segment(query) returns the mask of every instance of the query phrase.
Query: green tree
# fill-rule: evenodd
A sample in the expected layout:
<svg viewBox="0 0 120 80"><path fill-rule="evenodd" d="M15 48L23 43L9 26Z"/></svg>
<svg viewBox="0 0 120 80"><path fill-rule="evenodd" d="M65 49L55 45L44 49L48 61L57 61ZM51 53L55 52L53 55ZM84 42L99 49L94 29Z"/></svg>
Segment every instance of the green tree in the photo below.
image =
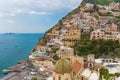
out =
<svg viewBox="0 0 120 80"><path fill-rule="evenodd" d="M37 80L37 78L32 78L32 80Z"/></svg>
<svg viewBox="0 0 120 80"><path fill-rule="evenodd" d="M58 54L54 54L53 57L54 60L58 60L59 58Z"/></svg>
<svg viewBox="0 0 120 80"><path fill-rule="evenodd" d="M102 68L100 70L100 77L102 80L102 75L105 79L106 80L110 79L109 78L109 73L108 69Z"/></svg>
<svg viewBox="0 0 120 80"><path fill-rule="evenodd" d="M87 55L91 53L96 55L98 57L105 55L109 55L108 54L112 55L116 55L120 54L120 52L119 54L120 50L119 52L120 49L118 49L116 48L120 48L120 45L118 41L112 40L90 40L92 41L88 40L86 41L85 37L82 41L81 39L81 42L76 42L75 46L73 47L75 51L75 53L76 53L80 56ZM112 54L115 53L117 54Z"/></svg>

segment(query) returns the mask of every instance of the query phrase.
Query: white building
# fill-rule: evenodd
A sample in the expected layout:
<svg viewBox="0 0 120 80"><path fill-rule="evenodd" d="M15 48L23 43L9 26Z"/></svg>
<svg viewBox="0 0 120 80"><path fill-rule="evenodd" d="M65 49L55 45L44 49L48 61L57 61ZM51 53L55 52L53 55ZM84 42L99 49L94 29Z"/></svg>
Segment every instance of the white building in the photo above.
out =
<svg viewBox="0 0 120 80"><path fill-rule="evenodd" d="M86 69L82 71L84 72L81 73L81 76L83 76L83 80L85 79L86 80L99 80L99 73L94 71L88 70L90 69Z"/></svg>

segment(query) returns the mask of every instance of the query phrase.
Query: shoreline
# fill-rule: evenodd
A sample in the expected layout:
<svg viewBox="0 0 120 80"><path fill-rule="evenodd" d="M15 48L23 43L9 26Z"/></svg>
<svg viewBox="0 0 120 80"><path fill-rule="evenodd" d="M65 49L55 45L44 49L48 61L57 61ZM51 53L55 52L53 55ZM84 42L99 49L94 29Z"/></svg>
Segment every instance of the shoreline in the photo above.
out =
<svg viewBox="0 0 120 80"><path fill-rule="evenodd" d="M9 69L13 70L17 69L21 69L21 66L26 65L26 63L27 59L23 59L25 60L21 60L19 61L14 65L7 68L5 69ZM17 72L8 72L8 74L0 78L0 80L9 80L11 78L15 77L17 74ZM1 73L5 74L3 72ZM3 70L4 70L3 68L2 72Z"/></svg>
<svg viewBox="0 0 120 80"><path fill-rule="evenodd" d="M16 75L16 73L9 73L9 74L1 78L0 79L1 80L6 80Z"/></svg>

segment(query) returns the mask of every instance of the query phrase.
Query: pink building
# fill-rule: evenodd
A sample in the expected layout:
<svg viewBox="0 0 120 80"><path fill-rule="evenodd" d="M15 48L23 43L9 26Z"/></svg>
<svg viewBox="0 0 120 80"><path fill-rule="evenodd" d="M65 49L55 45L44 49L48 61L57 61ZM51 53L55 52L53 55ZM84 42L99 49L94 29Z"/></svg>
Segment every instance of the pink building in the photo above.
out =
<svg viewBox="0 0 120 80"><path fill-rule="evenodd" d="M115 32L119 29L116 29L119 27L115 24L114 23L107 25L106 33L107 32Z"/></svg>

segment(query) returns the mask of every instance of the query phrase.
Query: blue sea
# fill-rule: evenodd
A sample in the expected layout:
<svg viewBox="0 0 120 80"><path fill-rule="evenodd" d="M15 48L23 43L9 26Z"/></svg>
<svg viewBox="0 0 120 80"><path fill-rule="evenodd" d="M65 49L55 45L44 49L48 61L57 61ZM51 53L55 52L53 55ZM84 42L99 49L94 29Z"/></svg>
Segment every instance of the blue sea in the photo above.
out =
<svg viewBox="0 0 120 80"><path fill-rule="evenodd" d="M7 75L2 74L2 70L9 67L14 65L17 64L18 61L22 60L27 59L30 53L35 46L39 39L39 38L43 37L44 34L42 33L38 33L40 34L0 34L0 78L4 77L5 76Z"/></svg>

